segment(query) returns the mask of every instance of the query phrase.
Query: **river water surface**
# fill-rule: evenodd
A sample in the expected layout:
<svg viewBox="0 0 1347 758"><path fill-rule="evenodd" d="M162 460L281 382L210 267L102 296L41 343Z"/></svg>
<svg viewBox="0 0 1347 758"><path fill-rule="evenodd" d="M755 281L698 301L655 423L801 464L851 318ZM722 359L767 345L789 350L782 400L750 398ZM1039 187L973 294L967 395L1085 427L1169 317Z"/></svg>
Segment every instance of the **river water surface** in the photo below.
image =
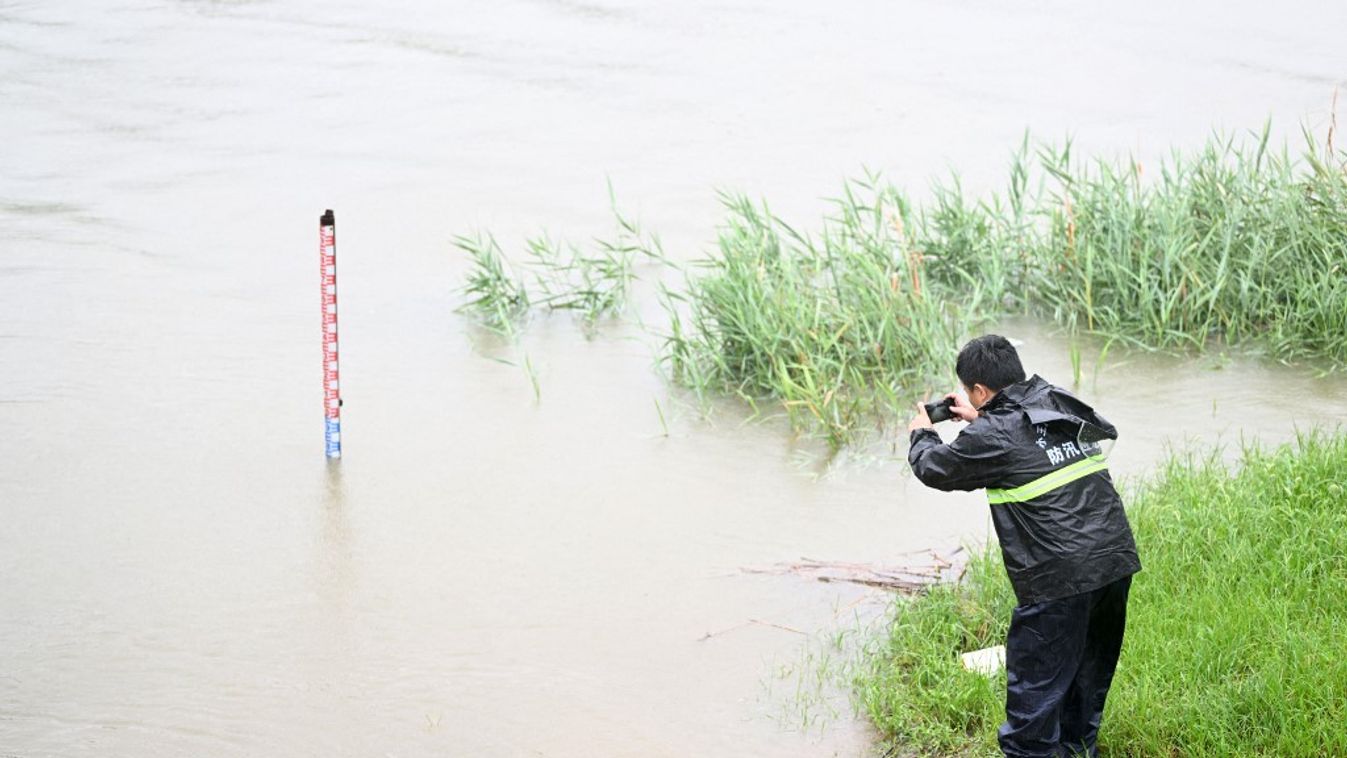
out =
<svg viewBox="0 0 1347 758"><path fill-rule="evenodd" d="M975 189L995 182L1024 129L1053 139L1072 132L1084 150L1133 151L1143 160L1203 141L1210 128L1327 126L1333 88L1347 80L1343 3L1135 3L1103 10L1065 2L635 3L516 0L497 2L0 2L0 756L865 756L875 737L845 710L817 719L795 682L814 641L878 602L861 589L739 570L802 558L897 563L904 552L985 537L988 513L980 496L934 494L909 481L898 448L824 467L776 422L747 424L733 405L705 419L654 370L654 339L630 317L588 341L565 316L534 320L514 345L481 335L452 311L465 265L450 236L489 227L510 250L541 228L583 239L608 229L606 182L678 260L701 256L715 237L717 186L766 195L779 213L808 228L842 178L870 166L919 195L929 177L955 165ZM1345 380L1244 358L1114 354L1080 390L1122 429L1113 469L1142 476L1169 445L1285 441L1299 427L1347 416ZM345 458L333 468L323 462L315 219L328 206L339 217ZM1032 323L1008 323L1031 371L1068 383L1066 343Z"/></svg>

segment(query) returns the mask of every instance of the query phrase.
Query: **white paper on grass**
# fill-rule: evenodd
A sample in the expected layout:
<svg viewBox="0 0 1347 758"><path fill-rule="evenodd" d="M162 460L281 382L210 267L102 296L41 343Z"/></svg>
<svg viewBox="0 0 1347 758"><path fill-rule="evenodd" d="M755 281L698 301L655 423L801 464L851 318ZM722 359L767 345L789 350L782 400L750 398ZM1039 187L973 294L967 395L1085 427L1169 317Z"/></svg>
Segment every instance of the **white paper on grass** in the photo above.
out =
<svg viewBox="0 0 1347 758"><path fill-rule="evenodd" d="M1002 670L1005 665L1005 649L1004 644L961 654L962 665L967 670L976 672L988 676L993 676Z"/></svg>

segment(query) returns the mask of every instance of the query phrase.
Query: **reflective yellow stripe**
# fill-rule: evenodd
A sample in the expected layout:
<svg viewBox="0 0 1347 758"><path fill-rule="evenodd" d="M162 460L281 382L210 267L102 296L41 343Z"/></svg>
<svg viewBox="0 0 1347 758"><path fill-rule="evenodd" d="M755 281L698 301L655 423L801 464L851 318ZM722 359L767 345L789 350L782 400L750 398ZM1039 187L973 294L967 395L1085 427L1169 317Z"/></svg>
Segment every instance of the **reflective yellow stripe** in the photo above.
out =
<svg viewBox="0 0 1347 758"><path fill-rule="evenodd" d="M1101 456L1092 456L1056 470L1027 484L1011 489L987 489L989 503L996 504L1027 501L1040 496L1085 476L1107 469L1105 458Z"/></svg>

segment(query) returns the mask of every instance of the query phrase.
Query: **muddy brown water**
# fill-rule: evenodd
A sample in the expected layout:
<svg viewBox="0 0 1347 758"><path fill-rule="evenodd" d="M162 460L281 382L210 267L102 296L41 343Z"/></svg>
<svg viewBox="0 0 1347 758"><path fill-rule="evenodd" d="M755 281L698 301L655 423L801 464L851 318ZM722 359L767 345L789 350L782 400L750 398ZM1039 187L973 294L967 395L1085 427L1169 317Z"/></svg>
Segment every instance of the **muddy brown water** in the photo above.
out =
<svg viewBox="0 0 1347 758"><path fill-rule="evenodd" d="M411 2L0 2L0 741L1 756L353 755L608 756L865 755L874 736L844 709L822 718L795 689L813 643L876 602L864 590L738 570L802 557L892 563L902 552L986 536L987 507L978 495L938 495L913 484L891 453L849 457L821 470L812 447L730 405L705 420L653 370L652 339L629 318L588 342L565 316L534 321L516 344L497 344L450 312L464 263L447 245L451 233L490 227L510 247L542 227L580 239L607 229L605 183L683 261L704 252L718 217L714 186L767 194L779 212L808 226L840 179L869 165L919 193L929 176L956 165L975 188L999 180L1008 150L1026 127L1049 137L1074 132L1083 149L1132 150L1144 159L1201 141L1211 127L1326 125L1332 89L1347 77L1342 4L1141 3L1110 11L1066 3L805 3ZM1122 428L1114 470L1142 476L1170 445L1289 440L1297 427L1347 416L1345 380L1244 358L1113 355L1080 389ZM315 217L328 206L339 214L346 458L334 469L322 461ZM1069 383L1066 343L1033 323L1008 322L1030 369ZM519 363L536 367L540 401Z"/></svg>

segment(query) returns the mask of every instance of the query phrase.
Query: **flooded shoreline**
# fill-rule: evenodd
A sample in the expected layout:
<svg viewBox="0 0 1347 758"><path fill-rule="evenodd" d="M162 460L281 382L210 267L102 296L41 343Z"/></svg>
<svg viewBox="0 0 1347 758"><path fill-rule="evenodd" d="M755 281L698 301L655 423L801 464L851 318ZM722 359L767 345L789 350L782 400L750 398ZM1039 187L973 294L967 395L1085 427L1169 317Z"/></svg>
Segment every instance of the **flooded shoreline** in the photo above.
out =
<svg viewBox="0 0 1347 758"><path fill-rule="evenodd" d="M1201 141L1212 126L1325 124L1333 80L1342 76L1337 5L1308 3L1272 33L1261 5L1222 9L1220 23L1157 2L1118 14L1045 3L1022 7L861 4L842 17L815 6L698 3L673 8L518 1L493 9L401 1L375 12L359 4L136 2L120 6L3 4L0 19L0 130L11 149L0 153L0 711L0 751L26 756L225 755L865 756L874 735L846 715L803 734L779 713L790 695L772 687L774 664L800 660L802 635L758 623L698 642L753 618L816 635L859 595L849 588L737 571L803 557L883 563L902 553L986 536L983 499L931 493L910 480L892 448L820 468L816 452L775 421L746 423L743 407L723 406L707 420L662 379L640 329L620 324L590 340L566 317L539 319L512 346L480 341L452 308L465 266L449 245L454 232L489 227L507 242L550 228L584 238L608 229L605 182L678 261L695 260L715 238L717 186L768 197L785 218L817 218L821 192L865 164L912 188L953 163L978 187L1002 174L1006 148L1024 131L1077 134L1084 145L1148 155ZM1169 443L1289 439L1297 427L1347 412L1343 380L1239 358L1227 362L1116 354L1081 391L1123 431L1114 455L1124 475L1143 476ZM315 218L328 206L340 215L344 454L337 478L323 462ZM1062 382L1072 375L1065 342L1033 325L1009 325L1031 370ZM540 400L520 364L525 354L537 371ZM638 294L630 319L655 307Z"/></svg>

